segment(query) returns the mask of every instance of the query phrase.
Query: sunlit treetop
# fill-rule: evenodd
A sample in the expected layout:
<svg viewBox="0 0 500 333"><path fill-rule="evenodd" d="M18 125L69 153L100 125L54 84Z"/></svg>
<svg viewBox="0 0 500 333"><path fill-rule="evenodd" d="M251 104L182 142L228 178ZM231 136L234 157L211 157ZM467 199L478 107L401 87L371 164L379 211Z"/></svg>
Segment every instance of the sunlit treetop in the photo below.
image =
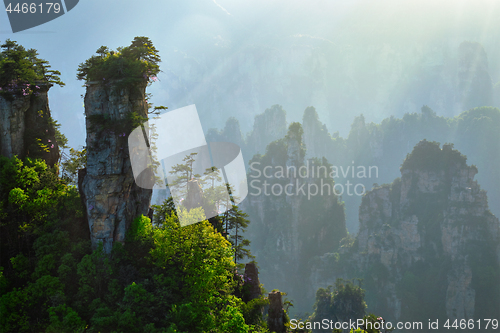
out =
<svg viewBox="0 0 500 333"><path fill-rule="evenodd" d="M105 46L101 46L92 57L79 65L77 75L77 79L89 82L95 81L104 82L107 80L121 80L127 83L131 83L146 80L150 82L157 80L156 75L160 72L159 65L161 61L158 51L154 46L151 40L146 37L135 37L130 46L125 47L121 47L114 51Z"/></svg>

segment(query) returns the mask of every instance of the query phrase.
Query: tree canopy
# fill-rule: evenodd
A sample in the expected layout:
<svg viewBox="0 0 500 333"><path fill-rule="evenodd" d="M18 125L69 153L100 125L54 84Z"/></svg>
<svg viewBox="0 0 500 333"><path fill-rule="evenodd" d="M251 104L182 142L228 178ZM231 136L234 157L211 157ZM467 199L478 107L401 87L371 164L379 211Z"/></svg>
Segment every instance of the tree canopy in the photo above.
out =
<svg viewBox="0 0 500 333"><path fill-rule="evenodd" d="M144 80L150 82L157 80L156 76L160 71L159 64L161 61L158 50L154 46L151 40L146 37L135 37L129 46L125 47L121 47L114 51L103 45L95 51L97 55L94 55L79 65L77 75L77 80L105 82L111 80L121 80L127 84Z"/></svg>
<svg viewBox="0 0 500 333"><path fill-rule="evenodd" d="M154 225L148 217L138 216L128 231L125 244L115 243L111 255L104 253L102 246L91 252L88 227L83 219L83 208L76 187L70 186L41 160L36 160L0 157L0 313L0 332L221 332L268 332L260 316L256 316L264 301L260 299L246 304L237 295L242 293L243 282L235 272L234 250L230 242L207 221L181 227L171 199L155 210Z"/></svg>
<svg viewBox="0 0 500 333"><path fill-rule="evenodd" d="M56 84L62 86L66 85L60 79L61 73L56 70L52 70L49 62L38 57L38 52L34 49L27 49L8 38L0 47L2 50L0 53L0 93L4 96L10 96L20 94L27 96L33 93L38 93L41 84Z"/></svg>

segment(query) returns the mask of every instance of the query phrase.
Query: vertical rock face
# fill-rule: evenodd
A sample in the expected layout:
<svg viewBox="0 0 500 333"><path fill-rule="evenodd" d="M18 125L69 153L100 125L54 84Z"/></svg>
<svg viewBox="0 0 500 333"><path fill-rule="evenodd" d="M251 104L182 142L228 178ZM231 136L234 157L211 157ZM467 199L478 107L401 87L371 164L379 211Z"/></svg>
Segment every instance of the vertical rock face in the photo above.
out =
<svg viewBox="0 0 500 333"><path fill-rule="evenodd" d="M51 85L46 85L40 84L40 89L34 94L25 96L21 94L16 94L12 98L8 99L0 95L0 151L1 155L9 157L16 155L20 158L28 157L44 159L48 165L52 166L59 161L59 148L55 139L55 129L50 120L51 115L48 102L48 91Z"/></svg>
<svg viewBox="0 0 500 333"><path fill-rule="evenodd" d="M320 158L323 157L327 157L331 161L335 160L331 155L333 148L334 150L332 139L325 125L321 123L315 108L311 106L305 109L302 122L304 130L304 142L307 149L307 158L316 157Z"/></svg>
<svg viewBox="0 0 500 333"><path fill-rule="evenodd" d="M284 319L283 320L284 314L283 305L282 301L281 292L278 291L269 293L268 297L269 301L268 320L268 325L269 331L274 332L285 332Z"/></svg>
<svg viewBox="0 0 500 333"><path fill-rule="evenodd" d="M130 129L130 117L133 113L141 117L147 117L148 106L145 97L146 82L135 87L119 88L115 85L92 84L88 86L85 98L85 106L87 137L87 167L79 176L79 185L85 207L91 235L92 245L95 249L99 242L103 242L104 250L109 253L114 241L123 242L127 231L133 219L142 214L147 215L151 198L152 190L140 188L135 184L130 162L128 146L128 136Z"/></svg>
<svg viewBox="0 0 500 333"><path fill-rule="evenodd" d="M224 129L220 131L214 128L210 129L207 133L206 137L207 141L212 142L231 142L236 144L241 147L245 145L242 134L240 128L239 122L235 117L230 117L226 122Z"/></svg>
<svg viewBox="0 0 500 333"><path fill-rule="evenodd" d="M423 319L427 316L454 319L471 319L486 318L490 313L498 313L500 306L499 300L488 302L497 291L500 268L500 224L498 219L489 212L486 194L474 180L477 170L475 166L466 166L465 157L447 145L436 151L436 144L423 141L416 146L401 168L402 177L391 184L376 188L364 195L360 209L360 230L353 246L336 256L323 256L320 264L313 268L312 280L318 288L333 284L337 277L347 278L364 277L367 291L367 302L373 312L395 319Z"/></svg>
<svg viewBox="0 0 500 333"><path fill-rule="evenodd" d="M251 301L252 299L259 298L261 295L260 283L258 274L258 270L256 264L252 262L245 265L244 280L244 285L248 286L248 295L244 299L245 302Z"/></svg>
<svg viewBox="0 0 500 333"><path fill-rule="evenodd" d="M267 145L271 142L285 136L287 132L286 111L279 105L274 105L270 108L265 110L265 112L256 116L255 119L253 130L248 137L247 142L247 154L250 158L257 153L264 154Z"/></svg>

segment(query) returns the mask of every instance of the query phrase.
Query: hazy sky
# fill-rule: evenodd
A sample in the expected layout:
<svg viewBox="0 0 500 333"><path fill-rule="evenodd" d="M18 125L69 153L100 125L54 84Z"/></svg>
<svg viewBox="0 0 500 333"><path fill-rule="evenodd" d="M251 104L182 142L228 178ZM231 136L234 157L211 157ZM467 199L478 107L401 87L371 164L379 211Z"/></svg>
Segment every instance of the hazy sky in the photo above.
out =
<svg viewBox="0 0 500 333"><path fill-rule="evenodd" d="M160 80L147 90L153 94L152 103L178 108L188 103L197 103L204 127L224 127L222 121L232 112L240 120L245 131L249 130L254 115L275 104L283 104L289 113L291 120L297 120L310 101L281 100L272 94L249 108L250 112L227 111L214 120L211 114L203 114L203 103L196 100L200 93L186 94L181 98L171 86L180 82L189 82L184 89L202 92L205 99L212 94L213 83L232 75L226 67L230 59L241 56L250 47L280 49L278 41L293 37L293 43L307 39L308 43L322 43L324 49L330 47L344 50L357 49L362 54L358 46L374 42L391 45L392 49L403 48L406 43L442 38L470 39L481 41L488 53L493 82L500 80L498 60L500 56L499 31L500 1L347 1L315 0L311 1L217 0L172 1L167 0L82 0L73 10L57 19L26 31L12 34L5 11L0 13L0 42L9 38L28 48L38 49L40 57L50 61L53 68L61 71L65 87L53 87L50 92L50 105L53 115L62 125L62 129L73 148L84 144L85 137L82 94L86 93L81 83L75 79L78 64L91 56L99 46L105 45L113 49L128 45L135 36L149 36L159 50L163 60ZM265 74L275 75L275 68L265 68L266 60L254 62L262 65L254 70L260 72L259 80L267 81ZM293 81L300 69L285 68L280 76ZM378 121L389 114L370 114L368 109L368 119ZM328 122L320 106L318 112L323 121ZM357 114L345 116L346 123ZM324 97L313 98L320 105ZM253 63L246 69L252 72ZM265 95L265 91L254 94Z"/></svg>

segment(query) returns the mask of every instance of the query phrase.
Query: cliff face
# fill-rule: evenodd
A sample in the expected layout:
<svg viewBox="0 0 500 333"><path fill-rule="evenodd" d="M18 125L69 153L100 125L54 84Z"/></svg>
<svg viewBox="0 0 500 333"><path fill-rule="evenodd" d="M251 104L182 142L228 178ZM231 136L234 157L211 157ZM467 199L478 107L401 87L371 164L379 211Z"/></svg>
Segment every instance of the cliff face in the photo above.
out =
<svg viewBox="0 0 500 333"><path fill-rule="evenodd" d="M55 129L50 119L51 115L48 102L48 91L51 85L44 85L40 84L40 88L36 93L28 95L18 94L9 99L0 95L0 150L1 155L9 157L16 155L20 158L28 157L35 158L42 158L51 166L58 162L59 158L59 148L55 138Z"/></svg>
<svg viewBox="0 0 500 333"><path fill-rule="evenodd" d="M123 242L127 230L134 218L142 214L147 215L151 198L152 190L142 189L135 184L130 162L128 146L128 135L131 129L130 124L132 114L142 117L147 117L148 106L145 97L146 83L132 88L119 88L115 85L92 84L88 86L85 98L85 106L87 137L87 167L79 174L79 187L85 207L91 235L92 245L95 249L99 242L103 242L104 250L109 253L115 241Z"/></svg>
<svg viewBox="0 0 500 333"><path fill-rule="evenodd" d="M391 182L400 175L399 166L406 156L419 141L424 139L440 142L453 142L455 148L467 156L469 161L482 171L475 178L487 192L490 202L500 202L500 174L497 167L500 163L500 110L492 107L482 107L466 111L453 118L440 117L429 107L423 106L420 113L407 114L401 119L393 117L387 118L378 124L366 122L363 116L356 117L352 125L348 138L330 136L312 108L307 108L303 118L304 136L308 157L326 157L329 162L337 166L350 166L353 160L356 166L376 166L378 172L366 178L350 177L349 172L345 178L341 173L336 180L343 182L362 183L368 190L375 183L382 184ZM355 197L344 197L347 213L347 227L352 232L357 232L359 227L358 209L362 199ZM500 216L500 205L491 205L490 209L495 215Z"/></svg>
<svg viewBox="0 0 500 333"><path fill-rule="evenodd" d="M496 296L500 274L500 224L498 219L489 212L486 194L473 179L478 169L466 165L464 159L454 158L450 146L444 146L437 158L427 157L436 163L436 167L425 166L423 162L403 164L401 176L389 186L385 185L374 189L364 196L360 208L360 230L353 246L341 248L340 255L325 255L317 260L311 276L315 288L324 287L334 283L337 277L347 278L364 277L369 310L392 319L409 319L440 318L459 319L486 318L489 313L498 313L500 305ZM423 141L414 149L413 160L424 160L424 155L414 155L433 144Z"/></svg>
<svg viewBox="0 0 500 333"><path fill-rule="evenodd" d="M267 147L265 155L253 157L251 164L252 171L249 175L249 196L244 200L243 210L249 214L251 222L245 237L251 240L251 250L263 272L259 279L269 288L286 291L296 305L293 310L301 312L310 311L313 303L314 291L308 289L307 281L310 268L309 258L336 250L340 239L346 236L344 208L338 197L333 192L328 192L326 186L332 184L328 175L323 174L319 175L317 170L326 161L318 160L314 161L305 159L305 151L302 140L302 128L297 122L290 126L287 136L273 142ZM323 191L320 184L327 184Z"/></svg>
<svg viewBox="0 0 500 333"><path fill-rule="evenodd" d="M309 107L305 109L302 123L304 130L304 142L307 148L307 157L329 157L334 145L334 140L331 138L325 125L320 122L318 115L314 107Z"/></svg>
<svg viewBox="0 0 500 333"><path fill-rule="evenodd" d="M258 153L263 154L265 153L266 147L269 143L284 137L287 132L286 111L279 105L274 105L270 108L265 110L265 112L256 116L252 132L248 136L247 140L246 154L249 158L248 160L253 157L253 155Z"/></svg>

